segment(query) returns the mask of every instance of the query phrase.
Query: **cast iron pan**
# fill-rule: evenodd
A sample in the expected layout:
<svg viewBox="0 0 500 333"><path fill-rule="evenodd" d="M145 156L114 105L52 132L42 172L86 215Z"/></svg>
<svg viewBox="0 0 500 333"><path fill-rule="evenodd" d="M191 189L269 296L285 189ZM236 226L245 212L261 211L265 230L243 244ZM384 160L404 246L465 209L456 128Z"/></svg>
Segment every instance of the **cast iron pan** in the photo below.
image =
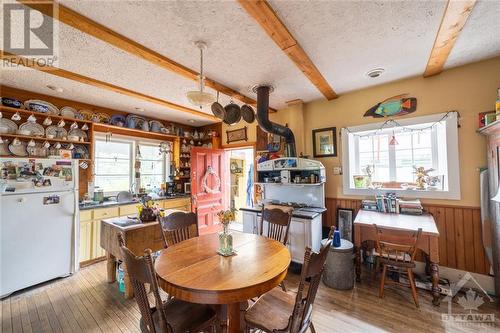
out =
<svg viewBox="0 0 500 333"><path fill-rule="evenodd" d="M251 106L244 104L241 108L241 115L244 120L248 123L253 123L255 120L255 115L253 110Z"/></svg>
<svg viewBox="0 0 500 333"><path fill-rule="evenodd" d="M231 103L225 106L225 115L224 122L230 125L233 124L238 123L241 119L241 112L240 107L236 104L231 102Z"/></svg>
<svg viewBox="0 0 500 333"><path fill-rule="evenodd" d="M217 92L217 101L212 104L211 107L212 113L218 118L224 121L226 114L224 107L218 102L219 100L219 92Z"/></svg>

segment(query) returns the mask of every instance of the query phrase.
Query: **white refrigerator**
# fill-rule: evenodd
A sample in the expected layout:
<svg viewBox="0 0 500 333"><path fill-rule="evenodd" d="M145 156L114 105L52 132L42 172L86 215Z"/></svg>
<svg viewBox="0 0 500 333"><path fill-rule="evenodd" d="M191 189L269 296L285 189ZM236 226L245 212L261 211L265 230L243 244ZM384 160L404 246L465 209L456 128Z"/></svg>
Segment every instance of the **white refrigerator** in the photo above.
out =
<svg viewBox="0 0 500 333"><path fill-rule="evenodd" d="M79 228L78 205L78 162L69 160L0 158L1 173L0 178L0 299L16 291L56 278L70 275L77 269L76 250Z"/></svg>

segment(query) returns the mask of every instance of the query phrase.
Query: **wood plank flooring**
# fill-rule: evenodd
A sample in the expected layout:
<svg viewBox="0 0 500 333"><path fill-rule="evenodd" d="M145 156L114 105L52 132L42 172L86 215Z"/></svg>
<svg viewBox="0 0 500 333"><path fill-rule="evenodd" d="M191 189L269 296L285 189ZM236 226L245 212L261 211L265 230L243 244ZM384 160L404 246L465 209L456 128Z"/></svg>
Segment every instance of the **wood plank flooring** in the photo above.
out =
<svg viewBox="0 0 500 333"><path fill-rule="evenodd" d="M140 313L134 300L125 300L119 292L116 284L107 284L106 279L106 265L104 261L84 268L70 278L60 279L13 295L0 301L1 332L140 332L138 325ZM447 313L447 303L443 303L440 307L431 306L431 296L423 291L419 291L420 309L415 308L409 290L402 289L386 288L386 295L384 299L378 299L378 281L373 281L368 277L352 291L340 291L331 289L321 285L316 299L313 320L317 332L329 333L336 332L500 332L500 306L485 302L480 308L481 313L491 313L495 315L495 324L487 326L447 326L441 319L441 313ZM296 290L299 276L290 272L285 283L291 294ZM460 307L457 303L454 308Z"/></svg>

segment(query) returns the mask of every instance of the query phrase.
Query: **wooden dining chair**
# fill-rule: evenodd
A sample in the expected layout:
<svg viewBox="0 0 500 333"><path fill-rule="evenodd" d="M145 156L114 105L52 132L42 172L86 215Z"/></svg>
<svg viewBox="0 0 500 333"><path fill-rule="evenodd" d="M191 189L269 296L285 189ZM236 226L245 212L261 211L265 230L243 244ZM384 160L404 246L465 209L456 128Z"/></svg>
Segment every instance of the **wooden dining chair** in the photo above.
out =
<svg viewBox="0 0 500 333"><path fill-rule="evenodd" d="M197 215L192 212L187 213L185 212L175 212L163 217L159 217L158 221L160 225L165 248L173 245L182 241L198 236L199 234L197 219Z"/></svg>
<svg viewBox="0 0 500 333"><path fill-rule="evenodd" d="M312 315L313 305L323 272L328 252L330 251L331 241L331 236L322 250L318 253L312 252L311 248L306 248L297 295L295 297L278 289L274 289L260 297L255 304L250 307L245 314L245 329L247 333L252 329L259 329L265 332L274 333L302 333L310 329L312 333L316 332L312 321Z"/></svg>
<svg viewBox="0 0 500 333"><path fill-rule="evenodd" d="M393 280L386 281L386 276L388 267L393 267L400 271L406 270L415 305L419 307L418 299L413 271L415 267L415 257L417 250L416 246L420 238L422 231L421 227L415 231L406 231L392 230L388 231L378 227L374 224L376 235L376 256L378 256L379 263L383 266L378 297L383 298L384 294L384 288L387 281L397 285L403 285L403 284Z"/></svg>
<svg viewBox="0 0 500 333"><path fill-rule="evenodd" d="M147 249L141 257L136 256L124 245L124 241L122 235L118 233L118 239L120 246L120 250L135 294L135 298L141 314L140 325L141 331L145 333L156 333L213 332L216 330L217 316L214 310L208 305L194 304L175 299L164 302L161 298L151 255L151 250ZM146 290L146 284L150 285L150 289L154 298L154 306L150 305Z"/></svg>
<svg viewBox="0 0 500 333"><path fill-rule="evenodd" d="M293 212L293 207L274 205L264 205L262 210L260 228L260 235L264 235L264 221L267 222L267 232L264 236L271 238L282 243L286 246L287 244L291 220ZM281 289L286 292L286 288L283 281L280 285Z"/></svg>

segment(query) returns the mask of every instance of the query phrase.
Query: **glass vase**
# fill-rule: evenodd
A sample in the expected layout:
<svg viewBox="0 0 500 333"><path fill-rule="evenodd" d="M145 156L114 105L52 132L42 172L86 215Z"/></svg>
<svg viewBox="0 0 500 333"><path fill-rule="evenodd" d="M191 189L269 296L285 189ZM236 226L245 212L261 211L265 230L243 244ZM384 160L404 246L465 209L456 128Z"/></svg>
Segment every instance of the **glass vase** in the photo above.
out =
<svg viewBox="0 0 500 333"><path fill-rule="evenodd" d="M228 225L224 225L223 228L222 232L219 233L219 253L224 256L229 256L233 254L233 236L228 231Z"/></svg>

